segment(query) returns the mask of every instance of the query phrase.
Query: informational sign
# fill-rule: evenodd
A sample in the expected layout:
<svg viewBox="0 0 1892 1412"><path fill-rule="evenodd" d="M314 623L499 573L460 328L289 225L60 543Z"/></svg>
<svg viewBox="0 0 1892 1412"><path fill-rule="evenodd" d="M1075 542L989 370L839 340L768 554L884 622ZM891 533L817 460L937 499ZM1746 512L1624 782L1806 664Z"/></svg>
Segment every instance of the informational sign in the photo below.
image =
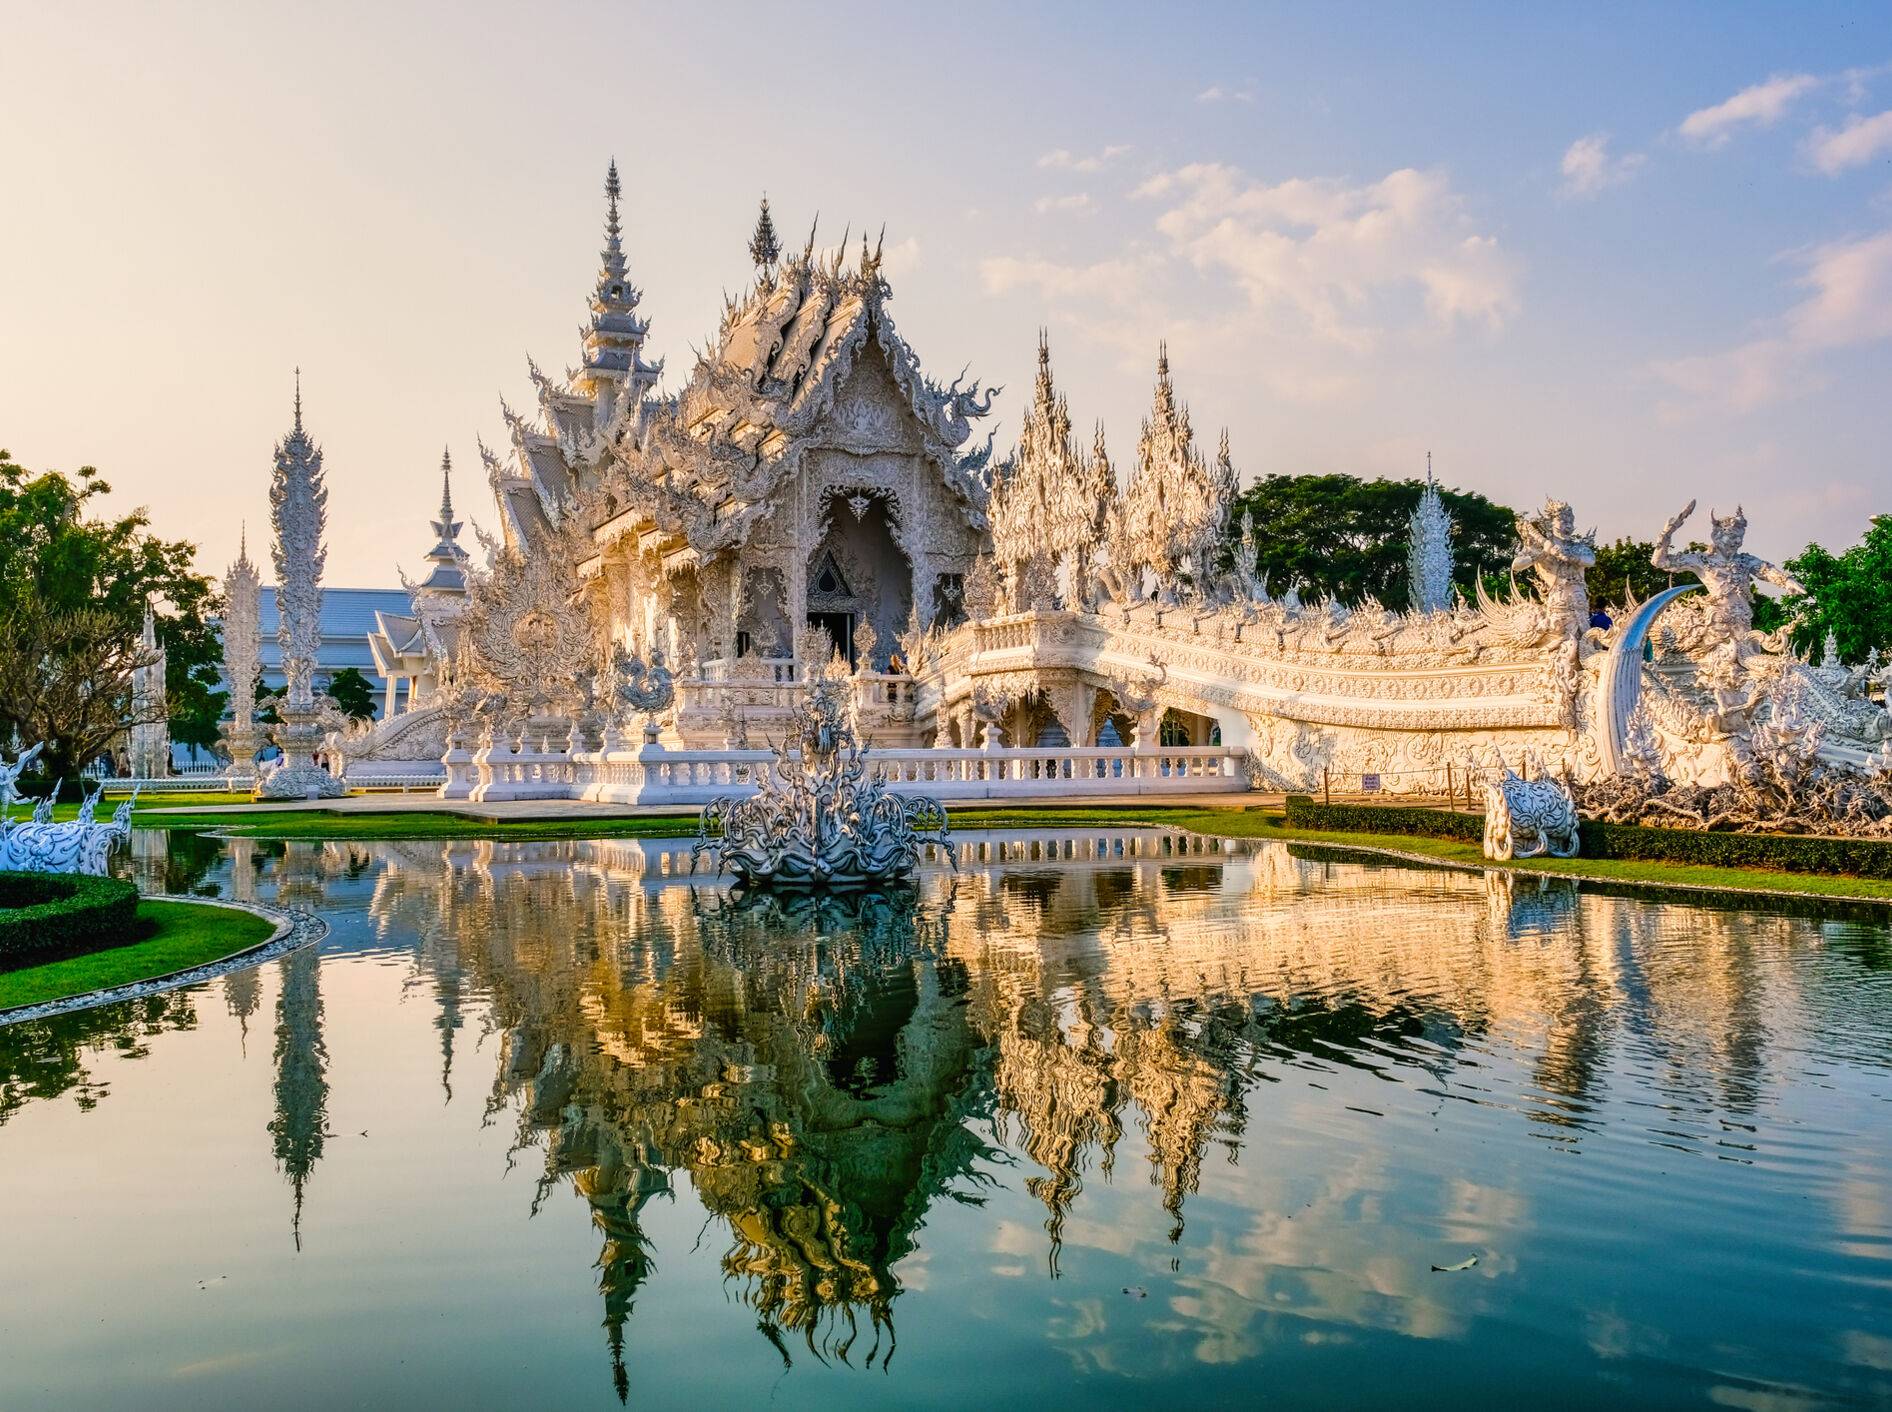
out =
<svg viewBox="0 0 1892 1412"><path fill-rule="evenodd" d="M1381 788L1381 776L1377 773L1367 773L1362 775L1362 792L1379 792Z"/></svg>

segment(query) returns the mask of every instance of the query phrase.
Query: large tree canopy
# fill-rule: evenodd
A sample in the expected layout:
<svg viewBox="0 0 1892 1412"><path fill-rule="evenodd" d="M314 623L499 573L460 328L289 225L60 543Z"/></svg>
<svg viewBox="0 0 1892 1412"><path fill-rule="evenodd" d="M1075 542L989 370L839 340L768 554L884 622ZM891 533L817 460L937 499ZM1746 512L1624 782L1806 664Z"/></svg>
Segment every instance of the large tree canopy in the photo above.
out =
<svg viewBox="0 0 1892 1412"><path fill-rule="evenodd" d="M1425 487L1421 480L1392 481L1333 474L1263 477L1236 499L1231 527L1238 535L1243 520L1252 514L1255 526L1258 566L1276 595L1296 587L1304 598L1320 595L1356 604L1369 593L1390 608L1407 607L1407 523ZM1480 574L1505 570L1516 552L1515 512L1480 495L1439 488L1453 523L1454 580L1469 598Z"/></svg>
<svg viewBox="0 0 1892 1412"><path fill-rule="evenodd" d="M129 671L139 660L138 643L147 601L157 613L160 639L167 651L167 708L174 738L206 746L214 742L224 694L216 690L221 649L210 617L218 605L210 579L193 571L194 545L155 537L142 510L113 519L96 516L90 504L110 488L90 466L69 477L57 472L31 474L0 449L0 738L17 731L24 744L45 743L42 764L50 775L68 777L106 746L130 715Z"/></svg>
<svg viewBox="0 0 1892 1412"><path fill-rule="evenodd" d="M1782 606L1794 620L1793 642L1797 648L1817 656L1829 631L1834 634L1841 659L1852 665L1863 661L1870 650L1877 647L1882 657L1892 654L1892 515L1874 515L1861 541L1837 556L1815 543L1784 566L1807 587L1808 596L1792 595L1782 600Z"/></svg>

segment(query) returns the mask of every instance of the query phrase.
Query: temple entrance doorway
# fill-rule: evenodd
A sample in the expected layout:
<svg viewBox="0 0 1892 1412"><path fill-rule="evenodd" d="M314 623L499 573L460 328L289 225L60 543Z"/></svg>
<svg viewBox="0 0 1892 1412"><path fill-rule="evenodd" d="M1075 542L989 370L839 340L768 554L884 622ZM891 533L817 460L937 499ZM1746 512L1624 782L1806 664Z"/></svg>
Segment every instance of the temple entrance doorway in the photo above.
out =
<svg viewBox="0 0 1892 1412"><path fill-rule="evenodd" d="M811 611L806 615L809 626L825 631L852 671L856 664L856 651L854 639L855 614L851 612L829 611Z"/></svg>
<svg viewBox="0 0 1892 1412"><path fill-rule="evenodd" d="M912 609L912 564L897 542L887 492L873 487L836 487L824 495L821 537L807 560L804 572L806 621L828 632L852 668L884 672Z"/></svg>

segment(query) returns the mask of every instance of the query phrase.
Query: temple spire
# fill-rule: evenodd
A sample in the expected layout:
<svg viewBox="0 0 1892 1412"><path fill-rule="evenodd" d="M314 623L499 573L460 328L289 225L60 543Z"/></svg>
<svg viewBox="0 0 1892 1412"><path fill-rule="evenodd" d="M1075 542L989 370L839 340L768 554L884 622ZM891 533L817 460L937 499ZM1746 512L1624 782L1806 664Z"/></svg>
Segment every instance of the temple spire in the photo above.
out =
<svg viewBox="0 0 1892 1412"><path fill-rule="evenodd" d="M766 193L761 198L758 219L748 247L752 259L759 270L767 271L775 266L781 254L781 247L771 215Z"/></svg>
<svg viewBox="0 0 1892 1412"><path fill-rule="evenodd" d="M449 529L441 526L451 526L451 533L456 535L459 526L452 521L451 484L451 470L450 449L443 447L443 456L441 465L442 477L442 496L440 518L440 523L436 526L437 532L445 536L450 534Z"/></svg>
<svg viewBox="0 0 1892 1412"><path fill-rule="evenodd" d="M300 369L298 364L294 371L295 381L294 404L294 416L293 433L299 436L303 433L302 402L300 387Z"/></svg>
<svg viewBox="0 0 1892 1412"><path fill-rule="evenodd" d="M450 450L444 448L441 464L442 494L439 518L431 524L437 541L426 557L432 568L418 589L452 593L463 593L466 586L464 566L469 556L457 539L463 524L454 518L451 496L451 467Z"/></svg>
<svg viewBox="0 0 1892 1412"><path fill-rule="evenodd" d="M622 231L619 212L621 186L614 157L609 164L605 186L607 199L606 242L602 251L603 271L600 282L601 286L608 280L622 280L628 272L622 245Z"/></svg>
<svg viewBox="0 0 1892 1412"><path fill-rule="evenodd" d="M620 405L634 406L655 384L662 365L644 363L640 354L649 326L636 312L642 294L628 278L620 215L621 185L615 158L609 164L605 186L607 208L602 266L590 302L590 318L581 331L583 365L573 376L575 390L594 399L596 424L607 425ZM550 389L547 381L534 375L543 400Z"/></svg>

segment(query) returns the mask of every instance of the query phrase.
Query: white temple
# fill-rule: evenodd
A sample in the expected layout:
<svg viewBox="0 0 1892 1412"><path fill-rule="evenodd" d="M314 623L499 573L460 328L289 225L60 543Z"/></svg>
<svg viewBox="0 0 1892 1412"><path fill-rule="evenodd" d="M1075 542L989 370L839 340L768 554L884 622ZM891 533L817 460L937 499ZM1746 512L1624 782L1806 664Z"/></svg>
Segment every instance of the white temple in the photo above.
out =
<svg viewBox="0 0 1892 1412"><path fill-rule="evenodd" d="M1531 757L1578 780L1618 776L1655 754L1668 777L1698 779L1733 769L1763 723L1831 759L1864 764L1892 733L1892 719L1860 689L1824 678L1752 628L1751 582L1780 572L1739 550L1743 522L1717 520L1712 550L1670 559L1698 573L1707 591L1674 590L1594 629L1583 579L1595 546L1561 502L1520 518L1517 562L1536 590L1468 603L1452 589L1451 521L1431 480L1412 519L1410 610L1273 597L1255 575L1254 526L1228 523L1239 481L1226 435L1205 455L1160 350L1151 406L1121 485L1100 431L1081 446L1041 336L1036 381L1013 454L997 464L972 435L998 390L933 380L894 326L877 246L783 256L766 208L750 247L755 273L676 393L663 395L624 251L615 163L606 181L605 243L577 364L560 380L527 365L538 405L525 415L502 403L504 451L480 447L503 527L482 568L466 560L447 498L411 616L384 620L375 649L385 675L407 682L403 710L332 743L354 775L444 772L449 795L701 799L727 789L783 730L814 675L845 671L876 767L947 798L999 793L1317 787L1326 771L1380 775L1386 789L1438 790L1449 768ZM676 684L653 745L633 746L607 686L619 651Z"/></svg>

